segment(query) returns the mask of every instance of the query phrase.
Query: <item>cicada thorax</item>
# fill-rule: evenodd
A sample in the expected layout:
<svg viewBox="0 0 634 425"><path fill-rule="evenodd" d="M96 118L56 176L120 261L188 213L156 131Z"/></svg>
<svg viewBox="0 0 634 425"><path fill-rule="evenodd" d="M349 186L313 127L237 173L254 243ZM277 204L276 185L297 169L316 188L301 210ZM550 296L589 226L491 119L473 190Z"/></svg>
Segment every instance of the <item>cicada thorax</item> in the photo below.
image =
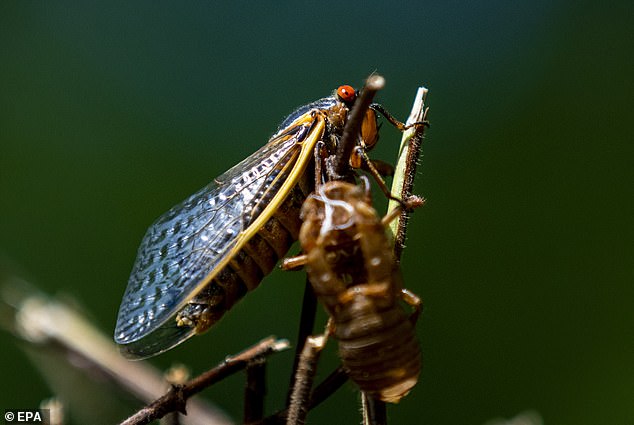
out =
<svg viewBox="0 0 634 425"><path fill-rule="evenodd" d="M309 279L315 292L334 322L334 336L339 342L339 352L343 365L351 379L364 391L379 399L389 402L398 402L416 384L421 367L421 354L412 321L400 304L402 286L399 273L384 226L369 202L364 190L355 185L342 182L328 182L307 199L302 210L304 221L300 234L300 242L306 254L306 266Z"/></svg>

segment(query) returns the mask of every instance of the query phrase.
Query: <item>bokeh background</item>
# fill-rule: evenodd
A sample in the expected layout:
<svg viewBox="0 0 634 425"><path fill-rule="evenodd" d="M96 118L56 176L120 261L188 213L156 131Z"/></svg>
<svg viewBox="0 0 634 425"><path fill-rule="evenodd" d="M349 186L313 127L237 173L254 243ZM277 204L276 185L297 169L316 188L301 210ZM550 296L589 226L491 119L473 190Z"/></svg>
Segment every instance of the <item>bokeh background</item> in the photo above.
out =
<svg viewBox="0 0 634 425"><path fill-rule="evenodd" d="M630 2L548 1L434 2L149 2L65 3L4 1L0 6L0 247L4 267L25 277L47 293L74 297L103 331L110 335L138 244L148 225L161 213L261 146L285 115L295 107L324 96L343 82L359 86L372 70L384 74L388 84L378 97L396 116L405 118L418 85L429 87L430 126L415 190L429 201L412 219L403 268L406 284L424 298L425 310L418 327L426 364L418 386L398 407L389 407L390 424L481 424L494 417L510 417L528 409L537 410L547 424L634 424L633 145L631 126L633 84L632 25L633 8ZM179 361L198 373L269 333L295 339L303 288L303 275L276 271L211 331L153 360L161 369ZM59 393L70 383L50 385L34 365L10 333L1 332L0 408L35 407L43 399ZM350 383L309 416L310 423L359 423L356 391ZM268 413L283 404L292 356L287 352L270 359ZM240 421L243 376L234 377L203 393ZM385 124L377 157L392 161L400 135ZM106 398L87 401L121 417L134 409L110 406ZM333 349L324 355L321 377L336 364ZM81 424L81 402L71 401L71 420ZM94 424L115 421L94 409Z"/></svg>

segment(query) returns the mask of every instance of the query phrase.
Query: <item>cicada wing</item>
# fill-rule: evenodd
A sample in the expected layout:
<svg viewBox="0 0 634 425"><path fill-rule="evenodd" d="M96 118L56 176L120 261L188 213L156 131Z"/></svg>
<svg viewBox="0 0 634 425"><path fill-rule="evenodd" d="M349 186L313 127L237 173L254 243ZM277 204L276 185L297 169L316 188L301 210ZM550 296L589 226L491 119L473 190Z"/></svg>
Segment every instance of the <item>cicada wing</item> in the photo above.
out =
<svg viewBox="0 0 634 425"><path fill-rule="evenodd" d="M120 352L126 357L135 360L139 360L163 353L191 337L195 334L195 328L192 327L178 326L176 320L168 320L161 326L154 330L144 337L136 341L124 345L120 345Z"/></svg>
<svg viewBox="0 0 634 425"><path fill-rule="evenodd" d="M115 341L122 345L129 345L151 334L160 327L165 327L158 333L167 339L163 341L153 335L146 348L143 342L134 345L144 347L140 355L147 356L163 351L179 343L191 335L190 328L174 329L174 325L166 322L171 318L208 283L222 267L240 248L238 241L240 235L254 232L248 227L258 218L257 213L272 214L260 205L269 203L272 184L281 185L288 176L289 161L297 160L299 151L307 147L302 144L310 134L314 123L310 114L306 114L305 120L296 120L296 125L280 131L263 147L159 218L148 230L141 243L120 308L115 331Z"/></svg>

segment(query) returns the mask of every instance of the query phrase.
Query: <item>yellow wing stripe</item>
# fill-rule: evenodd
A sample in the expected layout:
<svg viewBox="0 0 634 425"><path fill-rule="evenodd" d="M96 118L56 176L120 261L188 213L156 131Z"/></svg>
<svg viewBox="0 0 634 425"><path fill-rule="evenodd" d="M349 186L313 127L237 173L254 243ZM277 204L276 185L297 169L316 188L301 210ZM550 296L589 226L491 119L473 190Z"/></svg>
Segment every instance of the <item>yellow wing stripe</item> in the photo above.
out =
<svg viewBox="0 0 634 425"><path fill-rule="evenodd" d="M293 168L287 178L278 191L279 195L274 196L272 200L253 223L236 237L236 244L232 249L205 278L200 281L196 287L182 303L175 310L179 310L196 295L199 291L213 280L219 272L227 266L235 254L262 228L284 201L303 173L313 154L314 148L316 144L321 138L325 129L325 120L322 114L317 113L314 118L310 113L306 113L291 125L298 124L302 122L315 121L313 128L310 133L301 144L301 150Z"/></svg>

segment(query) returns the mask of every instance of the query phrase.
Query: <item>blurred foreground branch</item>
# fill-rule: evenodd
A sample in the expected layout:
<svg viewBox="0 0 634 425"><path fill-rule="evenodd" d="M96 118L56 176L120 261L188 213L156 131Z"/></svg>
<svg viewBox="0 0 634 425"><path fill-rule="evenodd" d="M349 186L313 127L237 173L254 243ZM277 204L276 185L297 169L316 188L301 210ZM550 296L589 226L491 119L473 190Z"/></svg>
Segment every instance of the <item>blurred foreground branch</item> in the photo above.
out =
<svg viewBox="0 0 634 425"><path fill-rule="evenodd" d="M104 335L92 325L84 315L66 302L43 295L29 284L21 279L13 277L2 279L1 293L2 326L13 332L16 336L35 347L42 348L51 353L55 352L62 353L69 367L80 369L89 375L94 375L95 371L107 377L125 391L143 402L148 403L164 394L168 387L162 372L143 361L132 362L122 357L110 337ZM195 397L188 402L188 416L180 420L183 425L231 425L231 420L219 409Z"/></svg>

